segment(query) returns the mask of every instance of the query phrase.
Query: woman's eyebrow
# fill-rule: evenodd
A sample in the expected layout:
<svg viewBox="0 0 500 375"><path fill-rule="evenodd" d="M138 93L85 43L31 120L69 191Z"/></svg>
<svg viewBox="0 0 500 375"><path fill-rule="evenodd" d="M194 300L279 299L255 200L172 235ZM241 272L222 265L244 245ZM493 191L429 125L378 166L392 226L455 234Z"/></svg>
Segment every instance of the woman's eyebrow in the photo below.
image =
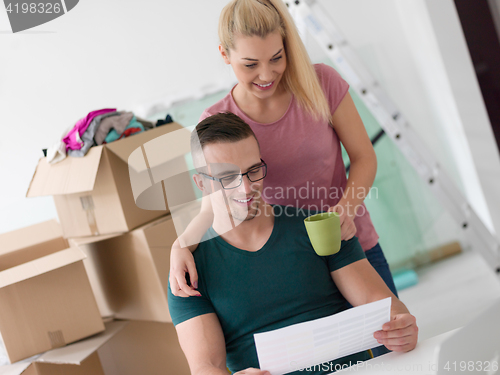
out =
<svg viewBox="0 0 500 375"><path fill-rule="evenodd" d="M275 57L283 51L283 48L281 48L277 53L273 55L273 59Z"/></svg>
<svg viewBox="0 0 500 375"><path fill-rule="evenodd" d="M242 58L242 60L245 60L258 62L258 60L257 59L247 58ZM283 51L283 48L281 48L278 52L273 55L272 58L276 57L279 54Z"/></svg>

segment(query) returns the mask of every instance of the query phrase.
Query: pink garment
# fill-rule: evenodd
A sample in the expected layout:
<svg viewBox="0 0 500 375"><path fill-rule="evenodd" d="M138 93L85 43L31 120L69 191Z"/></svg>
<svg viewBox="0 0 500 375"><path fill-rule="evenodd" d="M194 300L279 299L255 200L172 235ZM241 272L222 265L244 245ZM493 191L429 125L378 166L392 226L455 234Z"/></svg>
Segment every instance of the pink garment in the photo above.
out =
<svg viewBox="0 0 500 375"><path fill-rule="evenodd" d="M74 126L62 140L66 145L66 152L70 149L75 150L80 150L83 145L83 141L81 140L81 136L83 135L94 118L95 117L107 113L116 111L116 109L102 109L100 110L92 111L85 117L77 121L77 122Z"/></svg>
<svg viewBox="0 0 500 375"><path fill-rule="evenodd" d="M250 125L259 140L262 158L268 165L268 174L264 181L263 197L270 204L288 205L324 211L338 203L345 188L347 179L339 139L335 131L327 122L315 120L309 113L301 108L293 96L286 113L276 122L264 124L253 121L236 105L231 92L218 102L204 111L200 119L201 120L214 114L228 111L237 115ZM348 91L349 85L334 69L324 64L315 64L315 69L333 114ZM364 251L369 250L377 244L378 237L364 202L363 207L359 209L355 222L357 229L356 234Z"/></svg>

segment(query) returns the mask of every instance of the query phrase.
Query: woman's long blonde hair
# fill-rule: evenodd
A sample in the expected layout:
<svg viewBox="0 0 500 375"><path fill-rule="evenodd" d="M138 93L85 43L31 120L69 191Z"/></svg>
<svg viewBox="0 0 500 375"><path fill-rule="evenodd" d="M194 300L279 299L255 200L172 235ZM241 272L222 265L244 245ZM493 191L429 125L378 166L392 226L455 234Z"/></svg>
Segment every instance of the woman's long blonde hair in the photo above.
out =
<svg viewBox="0 0 500 375"><path fill-rule="evenodd" d="M327 101L315 71L293 21L285 5L282 0L232 0L221 12L218 31L221 44L228 55L231 49L235 49L235 35L240 34L246 36L258 36L263 38L272 33L278 31L282 35L287 61L287 66L283 75L281 83L285 89L293 94L298 101L300 106L304 108L316 118L330 121L332 115Z"/></svg>

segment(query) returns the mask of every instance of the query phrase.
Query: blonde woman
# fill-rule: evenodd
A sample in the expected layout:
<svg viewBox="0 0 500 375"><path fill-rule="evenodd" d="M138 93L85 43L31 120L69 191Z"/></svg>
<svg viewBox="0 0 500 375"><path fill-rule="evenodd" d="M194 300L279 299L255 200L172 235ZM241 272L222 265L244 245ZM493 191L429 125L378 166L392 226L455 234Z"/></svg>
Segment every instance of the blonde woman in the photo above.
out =
<svg viewBox="0 0 500 375"><path fill-rule="evenodd" d="M395 295L397 294L388 265L378 242L378 237L363 201L374 181L377 165L376 156L361 119L348 92L348 85L334 69L323 64L312 64L284 3L280 0L232 0L222 11L219 22L220 53L225 63L231 65L238 82L224 98L204 111L200 120L217 113L229 111L237 115L250 125L260 143L262 158L267 163L269 172L264 182L263 196L267 203L293 206L324 211L336 211L340 214L342 240L347 240L356 235L368 259ZM198 278L192 254L196 246L180 247L186 243L197 243L208 228L207 224L200 225L201 215L172 246L170 277L170 284L173 295L185 297L199 295L196 290ZM345 147L351 162L350 174L347 180L340 143ZM189 273L191 287L186 283L185 272ZM252 205L250 196L248 201L240 204Z"/></svg>

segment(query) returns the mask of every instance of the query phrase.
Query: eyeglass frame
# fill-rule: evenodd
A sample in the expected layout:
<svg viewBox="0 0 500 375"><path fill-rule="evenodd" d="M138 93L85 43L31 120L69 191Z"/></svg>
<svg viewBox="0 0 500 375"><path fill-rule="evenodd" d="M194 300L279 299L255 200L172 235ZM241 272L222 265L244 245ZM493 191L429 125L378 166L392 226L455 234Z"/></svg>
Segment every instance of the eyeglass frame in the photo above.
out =
<svg viewBox="0 0 500 375"><path fill-rule="evenodd" d="M222 178L217 178L206 174L201 172L198 173L211 180L219 182L224 190L231 190L240 187L243 182L243 177L246 176L250 182L256 182L260 181L266 177L267 175L267 163L261 158L262 165L251 168L251 169L244 173L230 175ZM223 179L234 176L237 176L240 175L240 181L239 185L234 187L228 188L224 187L222 180ZM257 180L253 181L250 179L249 174L254 169L259 168L263 168L261 167L265 167L264 173L265 172L263 177Z"/></svg>

